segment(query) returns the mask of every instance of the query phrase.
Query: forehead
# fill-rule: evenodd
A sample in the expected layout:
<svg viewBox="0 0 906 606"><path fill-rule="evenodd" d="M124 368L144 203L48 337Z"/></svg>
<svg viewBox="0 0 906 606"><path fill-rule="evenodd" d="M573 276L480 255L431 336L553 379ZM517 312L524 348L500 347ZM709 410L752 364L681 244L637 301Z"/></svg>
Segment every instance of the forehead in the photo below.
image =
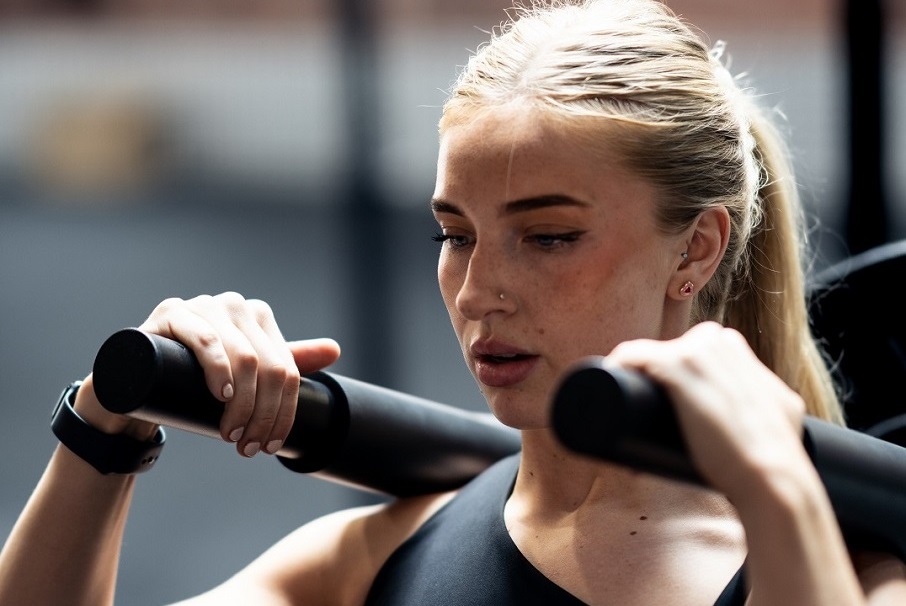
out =
<svg viewBox="0 0 906 606"><path fill-rule="evenodd" d="M600 145L590 146L591 137L577 136L575 130L537 110L514 106L481 113L474 118L449 127L441 135L435 198L458 202L477 201L499 203L541 195L563 195L591 203L642 198L653 201L656 192L652 186L623 166L615 149L609 148L603 137Z"/></svg>
<svg viewBox="0 0 906 606"><path fill-rule="evenodd" d="M549 164L553 162L564 163L579 152L566 142L566 136L552 121L539 112L522 108L524 107L507 107L479 112L474 118L450 127L442 134L440 142L440 161L447 170L471 169L475 163L496 168L502 163L509 168L524 168L534 163Z"/></svg>

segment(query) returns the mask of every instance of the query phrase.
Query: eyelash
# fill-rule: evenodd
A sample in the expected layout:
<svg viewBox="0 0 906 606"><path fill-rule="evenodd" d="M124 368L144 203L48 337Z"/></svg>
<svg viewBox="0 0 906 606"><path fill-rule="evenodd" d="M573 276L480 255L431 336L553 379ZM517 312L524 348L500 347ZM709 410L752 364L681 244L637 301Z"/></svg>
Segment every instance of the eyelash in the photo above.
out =
<svg viewBox="0 0 906 606"><path fill-rule="evenodd" d="M585 232L580 231L555 234L537 234L529 236L526 239L536 244L545 250L555 250L577 241ZM431 239L442 244L449 243L452 248L458 248L468 245L464 242L457 242L457 240L466 240L467 236L454 235L446 234L437 232Z"/></svg>
<svg viewBox="0 0 906 606"><path fill-rule="evenodd" d="M584 232L578 231L554 234L538 234L527 237L543 248L549 250L554 250L575 242L582 236ZM547 240L546 244L541 242Z"/></svg>
<svg viewBox="0 0 906 606"><path fill-rule="evenodd" d="M460 236L456 235L446 234L438 232L432 238L433 241L443 244L448 242L452 248L458 248L466 244L454 242L457 240L464 240L466 236Z"/></svg>

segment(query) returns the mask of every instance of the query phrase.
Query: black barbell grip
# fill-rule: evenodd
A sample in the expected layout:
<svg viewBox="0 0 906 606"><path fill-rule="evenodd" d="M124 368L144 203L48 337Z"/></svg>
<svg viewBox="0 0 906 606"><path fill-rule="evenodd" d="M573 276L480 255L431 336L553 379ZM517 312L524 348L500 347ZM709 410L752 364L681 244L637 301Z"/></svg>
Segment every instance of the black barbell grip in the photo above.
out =
<svg viewBox="0 0 906 606"><path fill-rule="evenodd" d="M555 394L552 413L554 431L563 444L579 453L679 480L706 485L705 481L693 465L674 410L665 391L642 374L609 365L604 357L592 356L579 363L563 379ZM891 551L906 559L906 448L811 416L805 416L803 428L803 444L826 489L843 533L851 547Z"/></svg>
<svg viewBox="0 0 906 606"><path fill-rule="evenodd" d="M395 496L426 494L458 488L498 459L519 451L520 441L518 432L499 423L492 415L457 408L332 373L316 372L301 379L295 422L277 457L286 468L365 490ZM112 334L100 347L93 365L94 389L101 404L112 412L219 439L219 427L224 405L208 391L202 369L193 353L179 342L129 327Z"/></svg>

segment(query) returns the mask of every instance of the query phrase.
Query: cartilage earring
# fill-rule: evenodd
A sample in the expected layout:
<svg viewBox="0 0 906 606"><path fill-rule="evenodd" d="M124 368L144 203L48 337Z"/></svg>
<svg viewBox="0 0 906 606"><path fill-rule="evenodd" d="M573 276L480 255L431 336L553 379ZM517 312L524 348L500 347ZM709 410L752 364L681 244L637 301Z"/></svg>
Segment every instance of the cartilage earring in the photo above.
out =
<svg viewBox="0 0 906 606"><path fill-rule="evenodd" d="M679 291L680 295L688 297L692 295L694 290L694 285L692 281L687 281L680 287Z"/></svg>
<svg viewBox="0 0 906 606"><path fill-rule="evenodd" d="M688 259L688 253L689 252L685 251L681 253L681 256L683 259L684 260Z"/></svg>

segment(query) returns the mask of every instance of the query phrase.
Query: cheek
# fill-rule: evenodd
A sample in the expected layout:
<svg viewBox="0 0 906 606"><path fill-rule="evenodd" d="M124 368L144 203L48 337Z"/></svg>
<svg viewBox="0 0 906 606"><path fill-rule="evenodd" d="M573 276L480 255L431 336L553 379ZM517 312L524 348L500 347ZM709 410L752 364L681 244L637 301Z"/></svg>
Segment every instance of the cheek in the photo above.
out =
<svg viewBox="0 0 906 606"><path fill-rule="evenodd" d="M664 294L663 289L655 278L644 271L645 268L638 264L637 269L621 272L599 288L595 299L596 313L602 325L607 326L608 348L613 348L617 343L627 340L641 338L659 338L663 321L663 308Z"/></svg>
<svg viewBox="0 0 906 606"><path fill-rule="evenodd" d="M618 264L594 259L578 268L551 277L545 290L552 295L543 301L550 334L562 335L562 343L570 345L583 353L606 354L617 343L627 339L656 336L661 323L660 312L663 294L654 280L645 280L642 276L647 275L639 263L627 262Z"/></svg>
<svg viewBox="0 0 906 606"><path fill-rule="evenodd" d="M612 292L622 290L617 286L611 263L599 262L593 257L582 262L558 268L553 271L542 274L536 270L534 276L543 277L546 290L552 294L561 308L570 308L587 313L589 310L598 309L612 299Z"/></svg>
<svg viewBox="0 0 906 606"><path fill-rule="evenodd" d="M462 277L461 273L453 262L442 252L439 257L437 271L438 284L442 297L451 319L454 318L455 306L456 297L462 285Z"/></svg>

